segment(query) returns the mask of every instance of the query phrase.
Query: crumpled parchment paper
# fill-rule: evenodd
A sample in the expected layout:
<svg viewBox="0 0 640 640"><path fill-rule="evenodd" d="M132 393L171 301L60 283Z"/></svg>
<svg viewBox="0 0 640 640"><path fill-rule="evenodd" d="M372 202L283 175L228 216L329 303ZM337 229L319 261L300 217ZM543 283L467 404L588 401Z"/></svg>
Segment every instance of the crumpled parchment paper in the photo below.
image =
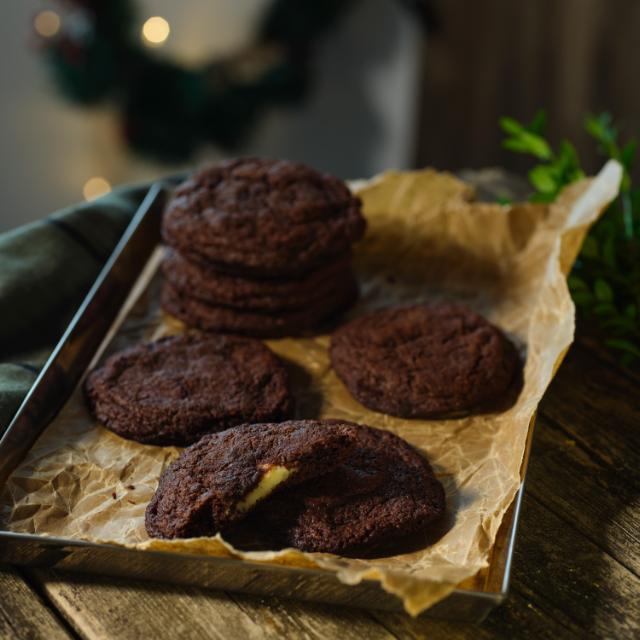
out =
<svg viewBox="0 0 640 640"><path fill-rule="evenodd" d="M17 531L109 542L149 549L228 556L332 570L342 582L353 584L364 578L379 580L384 588L401 598L407 611L415 615L447 595L456 585L486 567L498 528L520 485L520 471L529 426L537 406L574 334L574 310L565 279L589 226L616 195L621 177L620 165L611 162L594 178L571 186L551 205L516 204L511 206L473 202L473 189L453 176L429 170L403 173L389 172L353 186L363 200L369 231L354 253L361 286L361 300L349 315L392 304L440 296L463 301L501 327L518 344L524 363L524 384L515 404L502 412L444 420L403 420L371 411L356 402L331 370L328 354L329 335L274 340L267 343L286 360L291 371L298 416L343 418L391 430L425 452L446 489L448 514L438 541L422 551L381 559L364 561L293 551L239 553L218 537L169 541L149 540L144 529L144 511L163 469L179 454L178 448L141 445L121 438L93 422L78 389L8 481L1 501L6 529ZM179 324L162 316L157 303L159 248L138 281L107 348L106 355L136 342L180 330Z"/></svg>

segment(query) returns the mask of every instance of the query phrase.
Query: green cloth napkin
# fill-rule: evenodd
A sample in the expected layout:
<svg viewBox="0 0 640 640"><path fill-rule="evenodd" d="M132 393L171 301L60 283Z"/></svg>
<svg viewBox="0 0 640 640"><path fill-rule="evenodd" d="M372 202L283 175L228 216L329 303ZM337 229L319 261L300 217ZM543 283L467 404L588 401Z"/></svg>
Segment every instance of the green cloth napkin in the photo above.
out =
<svg viewBox="0 0 640 640"><path fill-rule="evenodd" d="M73 206L55 213L42 220L0 235L0 436L9 423L52 349L85 296L147 192L149 184L122 188L94 201Z"/></svg>

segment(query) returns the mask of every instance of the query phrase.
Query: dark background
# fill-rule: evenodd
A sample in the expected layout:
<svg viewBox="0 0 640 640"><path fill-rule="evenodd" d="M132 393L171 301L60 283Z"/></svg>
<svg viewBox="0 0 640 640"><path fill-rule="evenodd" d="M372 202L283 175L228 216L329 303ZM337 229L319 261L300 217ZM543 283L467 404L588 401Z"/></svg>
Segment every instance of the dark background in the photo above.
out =
<svg viewBox="0 0 640 640"><path fill-rule="evenodd" d="M588 170L595 171L602 162L593 143L584 132L582 124L586 114L608 110L622 128L622 139L635 136L640 126L640 4L637 0L440 0L429 3L435 19L424 55L419 124L415 155L417 165L432 165L444 169L498 165L521 171L529 162L501 148L502 135L497 124L499 116L508 115L529 121L539 107L548 112L548 132L554 143L564 137L575 143Z"/></svg>
<svg viewBox="0 0 640 640"><path fill-rule="evenodd" d="M528 122L539 108L547 109L551 141L567 138L578 146L586 172L593 173L603 164L595 145L583 131L585 115L608 109L621 127L623 141L640 131L640 0L353 0L314 48L307 98L300 104L266 110L244 145L231 151L204 145L192 159L174 165L134 154L121 139L122 124L112 102L85 108L72 104L57 91L41 50L34 43L33 18L43 8L63 12L64 3L53 0L14 0L5 7L0 24L0 147L4 152L0 182L0 232L36 219L83 199L83 185L93 177L103 177L111 186L150 179L230 155L256 154L278 156L303 161L344 178L364 178L388 168L403 169L427 165L454 170L498 165L522 174L533 162L502 149L498 118L506 114ZM255 38L255 22L275 0L135 0L138 16L132 30L136 33L150 15L162 15L171 23L171 37L154 53L181 62L187 53L200 52L204 60L248 47Z"/></svg>

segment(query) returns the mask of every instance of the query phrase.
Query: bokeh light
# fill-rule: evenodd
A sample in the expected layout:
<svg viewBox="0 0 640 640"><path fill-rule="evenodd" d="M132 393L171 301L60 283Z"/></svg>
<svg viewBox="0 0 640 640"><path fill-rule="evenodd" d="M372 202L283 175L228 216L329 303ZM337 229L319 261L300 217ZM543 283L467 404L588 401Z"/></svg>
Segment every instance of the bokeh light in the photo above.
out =
<svg viewBox="0 0 640 640"><path fill-rule="evenodd" d="M111 190L111 185L105 178L98 176L90 178L83 186L83 195L85 200L89 201L107 193Z"/></svg>
<svg viewBox="0 0 640 640"><path fill-rule="evenodd" d="M170 26L166 19L159 16L155 16L146 20L142 27L142 33L143 41L152 46L161 46L166 40L170 33Z"/></svg>
<svg viewBox="0 0 640 640"><path fill-rule="evenodd" d="M56 35L60 29L61 23L60 17L56 12L49 10L44 10L38 13L37 13L34 19L34 30L40 35L44 37L52 37Z"/></svg>

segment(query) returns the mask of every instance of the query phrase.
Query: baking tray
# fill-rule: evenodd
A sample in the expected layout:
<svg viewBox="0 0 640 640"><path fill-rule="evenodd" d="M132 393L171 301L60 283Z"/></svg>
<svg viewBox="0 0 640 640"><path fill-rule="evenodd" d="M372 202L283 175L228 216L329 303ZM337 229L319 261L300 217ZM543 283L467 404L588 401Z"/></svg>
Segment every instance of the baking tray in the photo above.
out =
<svg viewBox="0 0 640 640"><path fill-rule="evenodd" d="M365 580L354 586L342 584L331 571L264 564L250 561L201 555L138 550L112 545L38 535L0 531L0 561L25 566L163 581L263 595L281 596L328 603L394 611L403 610L399 598L384 591L377 581ZM162 213L168 192L163 184L157 183L151 187L115 249L30 390L0 442L0 489L46 427L66 402L96 354L106 343L128 296L160 241L160 226ZM515 500L505 515L493 548L488 568L461 584L447 597L426 611L423 615L478 623L507 596L514 547L523 491L522 483ZM523 483L530 450L534 421L531 421L521 472Z"/></svg>

